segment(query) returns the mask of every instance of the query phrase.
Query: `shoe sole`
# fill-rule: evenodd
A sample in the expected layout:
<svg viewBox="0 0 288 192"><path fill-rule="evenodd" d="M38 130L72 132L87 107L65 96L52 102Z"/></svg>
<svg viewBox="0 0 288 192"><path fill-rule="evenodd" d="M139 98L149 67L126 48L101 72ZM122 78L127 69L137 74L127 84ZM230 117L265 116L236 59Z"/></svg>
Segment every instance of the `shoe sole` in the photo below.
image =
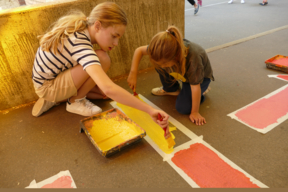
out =
<svg viewBox="0 0 288 192"><path fill-rule="evenodd" d="M40 116L43 112L41 114L41 111L44 105L45 100L41 98L39 98L36 103L35 103L33 108L32 111L32 115L36 117Z"/></svg>
<svg viewBox="0 0 288 192"><path fill-rule="evenodd" d="M95 115L96 115L102 112L102 110L100 107L101 110L95 114L84 115L76 111L73 111L68 108L67 107L66 105L66 111L72 113L77 114L83 116L89 117Z"/></svg>
<svg viewBox="0 0 288 192"><path fill-rule="evenodd" d="M170 95L171 96L176 96L180 94L178 93L171 93L167 92L163 94L155 94L151 92L153 95L160 96Z"/></svg>
<svg viewBox="0 0 288 192"><path fill-rule="evenodd" d="M87 115L81 114L77 112L73 111L70 111L66 109L68 112L72 113L86 117L88 117L96 115L102 112L102 111L99 112L95 114L91 114Z"/></svg>
<svg viewBox="0 0 288 192"><path fill-rule="evenodd" d="M208 87L203 94L204 95L206 95L209 91L210 93L211 87Z"/></svg>

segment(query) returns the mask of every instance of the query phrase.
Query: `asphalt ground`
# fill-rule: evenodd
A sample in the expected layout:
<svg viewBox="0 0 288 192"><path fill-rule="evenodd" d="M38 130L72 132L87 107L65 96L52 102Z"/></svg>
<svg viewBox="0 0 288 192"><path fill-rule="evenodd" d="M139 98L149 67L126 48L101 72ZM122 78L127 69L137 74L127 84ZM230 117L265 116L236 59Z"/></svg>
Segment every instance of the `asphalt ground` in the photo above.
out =
<svg viewBox="0 0 288 192"><path fill-rule="evenodd" d="M138 79L137 92L162 109L197 135L201 137L215 149L259 181L271 188L288 188L288 124L287 120L264 135L229 117L227 115L257 100L287 84L287 82L268 77L267 75L285 73L275 70L267 69L264 61L278 54L288 56L288 28L276 31L272 33L266 32L288 25L288 0L270 0L268 6L260 6L258 0L247 1L241 5L240 0L230 4L221 0L205 0L197 15L193 15L193 7L186 1L185 8L185 37L207 49L218 46L219 48L208 53L209 58L214 72L215 81L211 83L212 90L207 94L205 102L200 106L200 114L206 118L207 123L203 126L197 126L190 121L187 115L181 115L174 108L176 97L170 96L155 96L151 95L151 89L161 85L157 74L153 69L139 73ZM65 102L36 118L31 115L32 105L13 110L6 114L0 114L0 188L26 188L33 179L39 182L65 170L69 170L78 188L190 188L189 184L144 140L108 158L101 156L84 133L79 133L80 127L79 123L84 117L67 112ZM95 104L101 107L104 111L112 108L109 100L92 100ZM174 131L177 145L184 143L189 139L179 131ZM114 81L132 93L127 84L125 76ZM243 42L226 46L220 46L243 38ZM263 34L256 38L252 38L258 34Z"/></svg>

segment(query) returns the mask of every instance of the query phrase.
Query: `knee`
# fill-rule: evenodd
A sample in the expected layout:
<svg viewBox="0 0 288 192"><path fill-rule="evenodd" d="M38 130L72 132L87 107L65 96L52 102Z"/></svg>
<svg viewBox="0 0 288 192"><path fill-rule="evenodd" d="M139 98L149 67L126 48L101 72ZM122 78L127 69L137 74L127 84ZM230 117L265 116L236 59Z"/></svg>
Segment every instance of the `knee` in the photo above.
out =
<svg viewBox="0 0 288 192"><path fill-rule="evenodd" d="M191 104L190 106L177 103L176 103L175 107L177 111L181 114L185 114L186 115L191 113Z"/></svg>
<svg viewBox="0 0 288 192"><path fill-rule="evenodd" d="M111 64L111 60L108 54L106 54L108 53L102 50L97 50L95 51L100 61L102 67L105 72L107 72L109 69Z"/></svg>

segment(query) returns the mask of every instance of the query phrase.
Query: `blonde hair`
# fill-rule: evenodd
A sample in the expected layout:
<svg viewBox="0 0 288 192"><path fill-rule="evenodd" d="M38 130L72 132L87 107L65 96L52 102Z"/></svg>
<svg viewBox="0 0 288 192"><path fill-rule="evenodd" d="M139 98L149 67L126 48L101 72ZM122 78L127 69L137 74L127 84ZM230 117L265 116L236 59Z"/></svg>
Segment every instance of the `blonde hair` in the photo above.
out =
<svg viewBox="0 0 288 192"><path fill-rule="evenodd" d="M166 62L173 61L178 64L176 64L169 70L174 71L184 76L184 75L186 71L186 58L188 50L188 48L184 45L182 36L178 28L174 26L169 26L167 30L162 32L160 32L153 37L149 45L148 50L148 54L150 58L151 63L153 64L156 69L163 72L163 68L160 65Z"/></svg>
<svg viewBox="0 0 288 192"><path fill-rule="evenodd" d="M98 4L91 12L88 18L80 11L75 11L67 15L62 17L52 25L52 29L44 35L38 36L40 40L40 46L43 51L48 51L52 48L53 53L59 53L57 48L59 43L62 43L62 50L64 46L64 41L67 37L69 35L75 32L85 30L89 26L93 25L96 21L100 21L102 26L106 28L115 24L121 24L127 26L127 18L125 13L120 6L115 3L111 2L103 2L105 3Z"/></svg>

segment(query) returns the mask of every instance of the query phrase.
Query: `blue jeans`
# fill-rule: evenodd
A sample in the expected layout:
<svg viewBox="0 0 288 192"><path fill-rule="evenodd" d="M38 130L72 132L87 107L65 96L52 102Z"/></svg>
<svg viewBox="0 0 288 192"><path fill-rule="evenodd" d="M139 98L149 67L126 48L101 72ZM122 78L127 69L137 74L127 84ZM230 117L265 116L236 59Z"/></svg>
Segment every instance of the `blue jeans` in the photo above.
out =
<svg viewBox="0 0 288 192"><path fill-rule="evenodd" d="M182 114L190 114L192 109L192 94L191 90L190 83L183 82L181 91L177 97L176 104L175 106L177 111ZM179 89L179 85L178 81L177 81L173 83L174 77L170 76L166 71L163 75L157 69L156 71L158 72L161 82L163 86L163 90L167 92L174 92L178 90ZM201 99L200 103L204 102L205 98L203 94L207 89L211 81L210 78L204 78L203 82L200 84L201 90Z"/></svg>

